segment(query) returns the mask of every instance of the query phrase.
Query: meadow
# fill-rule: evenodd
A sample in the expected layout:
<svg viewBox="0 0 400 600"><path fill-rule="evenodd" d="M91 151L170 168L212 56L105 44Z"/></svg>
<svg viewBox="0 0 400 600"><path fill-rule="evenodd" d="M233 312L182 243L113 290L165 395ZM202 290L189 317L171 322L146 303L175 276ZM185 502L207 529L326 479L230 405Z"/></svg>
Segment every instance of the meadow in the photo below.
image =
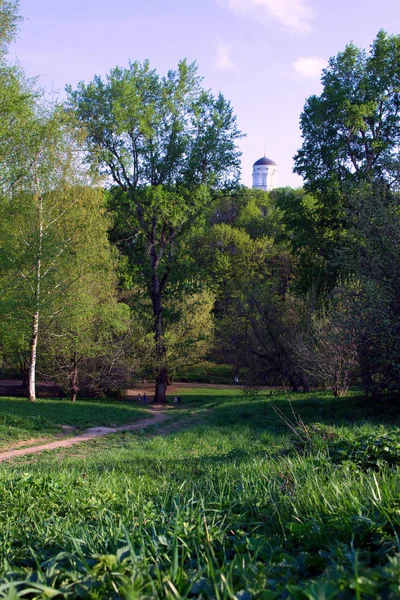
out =
<svg viewBox="0 0 400 600"><path fill-rule="evenodd" d="M73 403L65 400L55 399L41 399L34 402L28 402L23 398L0 397L0 448L13 447L13 443L31 439L53 439L60 435L65 435L66 431L78 433L89 427L102 426L111 427L134 422L145 417L141 406L135 403L121 402L112 402L100 399L92 400L79 400Z"/></svg>
<svg viewBox="0 0 400 600"><path fill-rule="evenodd" d="M70 448L21 458L0 465L0 598L112 598L143 599L158 598L272 599L400 598L400 491L399 466L400 462L399 407L377 405L354 393L339 400L325 392L291 395L291 405L284 394L249 393L227 388L181 388L182 406L170 412L170 421L164 426L115 434ZM144 415L140 406L103 400L79 403L83 422L93 424L117 423L118 415L130 422ZM0 404L2 415L19 416L31 410L51 424L80 418L68 416L69 406L65 401L40 401L33 410L27 402L9 399ZM57 407L63 418L54 416Z"/></svg>

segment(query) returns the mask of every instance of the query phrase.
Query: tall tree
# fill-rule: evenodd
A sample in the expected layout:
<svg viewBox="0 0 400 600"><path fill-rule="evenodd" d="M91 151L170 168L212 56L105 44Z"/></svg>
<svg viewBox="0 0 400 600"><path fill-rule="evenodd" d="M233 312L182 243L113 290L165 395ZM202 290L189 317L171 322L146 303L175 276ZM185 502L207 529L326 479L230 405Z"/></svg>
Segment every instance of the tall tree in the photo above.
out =
<svg viewBox="0 0 400 600"><path fill-rule="evenodd" d="M299 234L299 228L294 232L297 248L297 253L305 267L303 271L303 290L306 279L319 293L332 290L339 280L343 269L338 263L338 253L346 239L346 231L349 225L348 214L349 200L356 189L367 184L379 187L383 184L394 190L399 187L400 144L400 35L389 35L380 30L368 53L351 43L331 59L321 78L324 92L319 96L313 95L307 101L300 119L303 141L302 146L295 156L295 171L304 178L306 190L311 196L293 198L296 203L295 211L282 196L281 208L285 211L283 221L303 221L307 235ZM301 219L295 216L298 207Z"/></svg>
<svg viewBox="0 0 400 600"><path fill-rule="evenodd" d="M24 128L24 147L19 150L25 152L25 165L10 190L0 198L0 237L1 241L0 256L4 286L2 290L0 309L6 319L20 323L21 336L26 339L30 328L29 355L29 397L33 402L36 398L35 381L38 342L42 323L46 326L62 311L66 292L98 258L100 244L105 241L95 234L92 239L93 223L101 217L101 208L96 196L102 196L101 192L83 185L87 180L86 175L77 164L77 147L72 136L60 120L59 112L38 109Z"/></svg>
<svg viewBox="0 0 400 600"><path fill-rule="evenodd" d="M7 51L8 45L15 35L20 18L18 14L19 1L0 0L0 7L0 194L9 194L27 170L31 157L27 151L26 129L27 123L31 122L35 109L35 105L38 95L32 81L27 80L21 69L7 61Z"/></svg>
<svg viewBox="0 0 400 600"><path fill-rule="evenodd" d="M378 187L364 186L362 190L357 190L350 199L349 218L350 223L347 248L342 251L342 259L348 269L353 272L352 307L352 314L356 335L361 382L366 393L374 397L400 398L400 298L399 294L400 280L400 199L398 194L389 193L387 186Z"/></svg>
<svg viewBox="0 0 400 600"><path fill-rule="evenodd" d="M353 307L351 314L357 347L360 375L366 393L398 395L399 333L398 271L399 259L398 193L400 176L400 37L380 31L367 52L351 44L330 61L322 76L323 91L321 95L309 97L301 117L301 125L304 141L295 158L295 171L304 177L306 190L312 192L313 198L308 223L315 223L312 248L309 241L302 242L302 251L316 249L314 264L321 264L326 274L333 273L329 288L333 288L338 279L347 284Z"/></svg>
<svg viewBox="0 0 400 600"><path fill-rule="evenodd" d="M69 106L87 130L87 147L91 160L105 173L122 192L129 209L127 213L127 234L132 244L145 249L145 253L132 251L131 256L147 262L140 266L146 276L147 289L152 303L155 347L157 360L155 399L160 402L165 400L167 374L163 311L165 290L174 266L174 252L180 237L213 200L215 191L238 179L240 152L236 149L236 141L240 136L232 108L221 94L216 97L202 87L196 65L181 61L176 71L170 71L166 77L161 77L146 63L133 62L127 69L114 68L104 81L98 76L89 84L80 83L75 91L69 86Z"/></svg>
<svg viewBox="0 0 400 600"><path fill-rule="evenodd" d="M19 10L19 0L1 0L0 5L0 59L7 51L8 45L15 36L20 18L18 10Z"/></svg>
<svg viewBox="0 0 400 600"><path fill-rule="evenodd" d="M10 64L7 58L8 45L15 36L20 18L18 13L19 1L5 0L0 2L0 202L2 206L6 200L10 201L14 193L30 167L31 156L27 151L26 124L31 123L34 116L37 93L32 83L26 79L21 69L17 66ZM0 340L3 366L5 361L5 352L10 359L10 349L20 365L23 380L27 381L26 375L27 371L26 367L28 363L23 331L15 322L6 324L3 319L3 326L0 331ZM10 257L1 252L0 261L0 295L3 307L10 289L10 283L8 269L8 261ZM13 223L9 215L3 214L4 224L12 229ZM4 246L4 238L0 242Z"/></svg>
<svg viewBox="0 0 400 600"><path fill-rule="evenodd" d="M318 195L326 195L328 189L338 197L338 192L346 192L347 187L366 180L384 180L391 186L397 186L399 182L400 142L400 35L389 36L381 30L372 44L369 54L353 44L349 44L344 51L331 58L322 76L323 91L320 96L312 96L307 100L300 122L304 141L295 158L295 171L305 179L306 188Z"/></svg>

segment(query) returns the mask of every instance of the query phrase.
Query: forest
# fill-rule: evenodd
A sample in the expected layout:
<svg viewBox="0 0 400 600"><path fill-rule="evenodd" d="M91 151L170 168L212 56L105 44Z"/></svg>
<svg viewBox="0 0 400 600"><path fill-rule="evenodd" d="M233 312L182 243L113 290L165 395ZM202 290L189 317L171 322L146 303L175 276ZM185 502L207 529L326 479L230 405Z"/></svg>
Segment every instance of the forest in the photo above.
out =
<svg viewBox="0 0 400 600"><path fill-rule="evenodd" d="M2 377L21 379L28 398L35 402L37 380L51 380L69 397L112 395L143 379L155 382L154 401L165 402L168 384L202 363L214 368L223 365L249 387L278 386L294 390L329 389L336 396L344 396L351 386L361 388L366 397L389 402L398 397L400 381L400 260L399 247L400 37L380 31L367 52L351 44L331 59L322 76L323 93L309 98L300 117L303 142L294 159L296 172L304 178L304 189L278 188L269 193L240 186L240 154L237 144L242 135L230 101L205 89L196 65L183 60L163 77L146 61L112 69L105 79L95 75L90 83L66 88L66 101L55 102L7 58L7 47L17 30L20 17L14 2L4 2L1 9L0 106L0 296Z"/></svg>
<svg viewBox="0 0 400 600"><path fill-rule="evenodd" d="M197 63L182 60L164 76L147 62L134 61L66 89L62 99L41 89L8 54L21 22L17 0L0 0L0 599L179 600L397 600L400 596L400 403L400 36L380 31L367 51L351 43L331 59L322 73L321 94L308 97L300 117L302 143L294 158L294 170L305 180L303 188L250 189L240 184L240 129L230 100L205 88Z"/></svg>

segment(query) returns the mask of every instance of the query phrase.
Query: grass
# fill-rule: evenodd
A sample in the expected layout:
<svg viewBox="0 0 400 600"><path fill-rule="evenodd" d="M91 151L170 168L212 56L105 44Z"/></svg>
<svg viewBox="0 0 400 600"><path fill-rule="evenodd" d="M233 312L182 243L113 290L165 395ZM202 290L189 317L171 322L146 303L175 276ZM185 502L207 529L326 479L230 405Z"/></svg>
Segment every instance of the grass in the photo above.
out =
<svg viewBox="0 0 400 600"><path fill-rule="evenodd" d="M115 426L128 423L132 423L139 419L144 418L142 408L135 404L111 401L106 399L102 400L80 400L73 403L64 399L53 400L49 399L39 399L34 403L22 398L14 398L0 397L0 447L8 446L13 442L38 437L51 437L62 432L62 425L72 426L78 431L95 426Z"/></svg>
<svg viewBox="0 0 400 600"><path fill-rule="evenodd" d="M235 389L183 389L182 406L173 413L176 418L194 417L198 423L165 436L155 436L143 431L117 434L69 449L21 459L0 467L0 598L162 598L271 599L400 598L400 482L397 458L399 407L377 407L356 394L338 400L323 392L293 397L293 409L302 416L306 431L291 432L273 410L272 403L292 417L286 398L261 392L252 399Z"/></svg>

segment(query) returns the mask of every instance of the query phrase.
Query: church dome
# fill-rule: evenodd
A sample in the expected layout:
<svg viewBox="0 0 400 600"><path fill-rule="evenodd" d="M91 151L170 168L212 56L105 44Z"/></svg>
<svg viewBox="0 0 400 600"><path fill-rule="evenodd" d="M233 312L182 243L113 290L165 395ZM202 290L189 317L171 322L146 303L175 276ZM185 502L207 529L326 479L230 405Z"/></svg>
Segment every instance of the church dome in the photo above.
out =
<svg viewBox="0 0 400 600"><path fill-rule="evenodd" d="M255 162L253 166L262 166L260 165L267 166L277 166L275 162L265 156Z"/></svg>

